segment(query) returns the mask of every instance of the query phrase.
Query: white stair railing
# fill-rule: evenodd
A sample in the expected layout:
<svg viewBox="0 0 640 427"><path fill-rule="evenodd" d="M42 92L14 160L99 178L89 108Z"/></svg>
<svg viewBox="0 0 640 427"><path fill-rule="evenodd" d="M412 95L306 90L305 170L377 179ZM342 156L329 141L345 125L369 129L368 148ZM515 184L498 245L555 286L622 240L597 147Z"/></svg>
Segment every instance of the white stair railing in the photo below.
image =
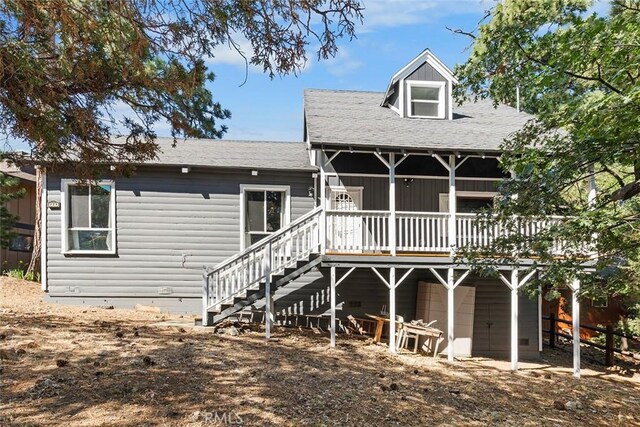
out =
<svg viewBox="0 0 640 427"><path fill-rule="evenodd" d="M224 304L233 304L233 299L244 294L249 290L257 289L260 283L266 279L267 274L276 275L300 261L308 258L311 254L319 251L320 243L319 236L321 207L319 207L306 214L287 226L268 236L218 265L204 274L203 309L203 325L207 320L208 312L212 309L219 309Z"/></svg>

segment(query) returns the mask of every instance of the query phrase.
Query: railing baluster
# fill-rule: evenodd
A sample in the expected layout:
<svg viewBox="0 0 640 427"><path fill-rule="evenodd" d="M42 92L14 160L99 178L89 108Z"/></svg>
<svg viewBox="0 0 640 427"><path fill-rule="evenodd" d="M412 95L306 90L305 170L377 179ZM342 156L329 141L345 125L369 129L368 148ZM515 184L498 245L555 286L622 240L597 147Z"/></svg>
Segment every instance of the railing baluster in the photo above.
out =
<svg viewBox="0 0 640 427"><path fill-rule="evenodd" d="M389 217L388 216L384 216L381 221L382 223L382 250L389 250L389 241L387 231L387 223L389 219Z"/></svg>
<svg viewBox="0 0 640 427"><path fill-rule="evenodd" d="M261 242L251 246L244 252L219 265L209 273L208 297L205 303L217 307L230 301L234 296L264 279L265 275L264 269L267 243L272 246L271 259L272 273L276 274L317 250L320 245L320 227L327 227L327 249L331 251L370 251L375 252L388 251L394 244L404 251L431 252L448 252L448 226L450 219L446 213L419 212L415 213L397 212L397 242L389 241L390 214L386 212L347 211L326 213L326 224L320 224L320 210L316 209L312 215L292 224L285 230L275 233ZM458 214L456 220L456 244L461 247L469 245L488 246L498 237L517 232L526 237L532 237L557 224L559 220L555 218L516 219L511 230L505 228L499 223L487 224L484 218L468 214ZM559 253L564 245L561 239L555 239L552 245L553 253Z"/></svg>
<svg viewBox="0 0 640 427"><path fill-rule="evenodd" d="M364 227L363 234L363 250L365 251L369 251L370 231L369 233L370 228L369 228L371 217L367 216L366 215L363 219L363 229Z"/></svg>

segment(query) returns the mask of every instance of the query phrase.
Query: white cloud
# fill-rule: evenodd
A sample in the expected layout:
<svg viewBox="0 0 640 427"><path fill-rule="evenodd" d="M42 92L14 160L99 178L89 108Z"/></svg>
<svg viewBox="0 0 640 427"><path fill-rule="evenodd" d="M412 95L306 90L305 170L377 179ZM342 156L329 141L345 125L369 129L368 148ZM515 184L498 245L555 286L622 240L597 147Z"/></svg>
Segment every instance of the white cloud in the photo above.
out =
<svg viewBox="0 0 640 427"><path fill-rule="evenodd" d="M353 57L350 52L346 47L340 47L335 57L327 59L325 62L327 70L332 75L339 77L350 74L361 68L364 64L363 62Z"/></svg>
<svg viewBox="0 0 640 427"><path fill-rule="evenodd" d="M207 61L213 64L221 64L237 66L244 68L249 60L250 60L253 53L253 49L249 41L245 38L239 38L235 41L236 47L227 44L218 46L215 50L214 56Z"/></svg>
<svg viewBox="0 0 640 427"><path fill-rule="evenodd" d="M445 16L475 13L481 13L495 4L495 0L390 0L363 0L365 8L364 13L364 23L359 32L367 32L379 28L386 28L432 22Z"/></svg>
<svg viewBox="0 0 640 427"><path fill-rule="evenodd" d="M249 73L263 73L263 68L250 63L254 51L250 41L240 34L234 37L235 46L227 44L221 45L215 49L213 57L207 59L207 63L211 65L217 65L221 64L233 66L244 70L248 68ZM302 65L301 73L310 70L313 60L309 59ZM309 52L308 56L313 57L314 52Z"/></svg>

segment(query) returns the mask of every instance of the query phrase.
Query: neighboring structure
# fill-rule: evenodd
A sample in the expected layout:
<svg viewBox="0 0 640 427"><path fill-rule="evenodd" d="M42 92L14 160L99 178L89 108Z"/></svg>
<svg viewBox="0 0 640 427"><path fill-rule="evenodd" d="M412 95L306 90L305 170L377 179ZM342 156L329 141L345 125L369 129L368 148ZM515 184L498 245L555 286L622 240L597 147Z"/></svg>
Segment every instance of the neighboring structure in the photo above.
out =
<svg viewBox="0 0 640 427"><path fill-rule="evenodd" d="M305 90L304 143L189 141L172 148L169 140L160 140L162 153L157 161L141 165L133 178L106 178L90 188L60 176L46 176L46 276L42 282L51 299L76 303L125 305L152 304L174 311L202 313L203 323L210 325L249 307L263 307L269 320L275 314L330 314L332 327L331 344L335 345L335 318L387 311L391 318L438 320L437 326L447 333L443 348L450 360L456 355L510 356L515 370L520 356L537 358L541 349L540 304L517 292L537 271L530 261L503 267L497 280L472 277L468 266L454 264L455 249L471 243L485 245L500 231L483 229L473 212L492 203L499 182L507 176L497 165L503 139L523 126L530 117L507 106L494 107L488 100L455 108L451 93L457 79L428 49L392 77L385 93L323 90ZM523 228L529 234L557 219L547 219ZM389 324L390 351L395 351L395 322ZM266 322L268 337L272 321Z"/></svg>
<svg viewBox="0 0 640 427"><path fill-rule="evenodd" d="M623 298L619 296L610 296L597 299L586 299L581 302L583 309L580 314L580 323L585 325L596 326L605 326L609 325L617 327L620 321L626 318L627 316ZM543 300L542 314L545 317L553 314L556 319L560 319L572 322L571 291L568 289L561 289L559 298L549 301ZM590 329L582 328L579 335L583 339L590 339L600 334ZM561 332L568 329L568 325L557 321L556 326L557 332ZM548 320L543 327L548 330Z"/></svg>
<svg viewBox="0 0 640 427"><path fill-rule="evenodd" d="M17 268L26 269L30 263L32 250L35 219L36 185L35 184L36 180L35 169L30 166L25 166L19 167L2 160L0 163L0 173L17 178L19 182L15 189L0 189L0 191L10 191L24 189L26 194L21 198L12 200L7 203L7 207L10 213L18 217L18 221L14 226L14 230L17 236L12 239L9 248L0 248L0 274L9 270Z"/></svg>

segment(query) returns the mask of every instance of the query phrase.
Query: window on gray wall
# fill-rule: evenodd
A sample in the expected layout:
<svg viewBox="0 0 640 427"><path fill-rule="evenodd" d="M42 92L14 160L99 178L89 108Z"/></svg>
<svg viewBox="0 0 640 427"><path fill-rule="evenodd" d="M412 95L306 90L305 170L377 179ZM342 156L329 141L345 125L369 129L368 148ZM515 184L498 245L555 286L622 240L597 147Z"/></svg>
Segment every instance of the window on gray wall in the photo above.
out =
<svg viewBox="0 0 640 427"><path fill-rule="evenodd" d="M114 205L115 195L112 181L102 181L95 185L91 185L69 182L65 182L63 186L63 199L65 203L63 228L63 251L75 253L113 253L115 249L115 209Z"/></svg>
<svg viewBox="0 0 640 427"><path fill-rule="evenodd" d="M244 240L245 248L255 243L281 228L286 222L285 216L287 195L286 191L266 190L255 190L249 189L244 191L245 218L244 222L245 242Z"/></svg>

